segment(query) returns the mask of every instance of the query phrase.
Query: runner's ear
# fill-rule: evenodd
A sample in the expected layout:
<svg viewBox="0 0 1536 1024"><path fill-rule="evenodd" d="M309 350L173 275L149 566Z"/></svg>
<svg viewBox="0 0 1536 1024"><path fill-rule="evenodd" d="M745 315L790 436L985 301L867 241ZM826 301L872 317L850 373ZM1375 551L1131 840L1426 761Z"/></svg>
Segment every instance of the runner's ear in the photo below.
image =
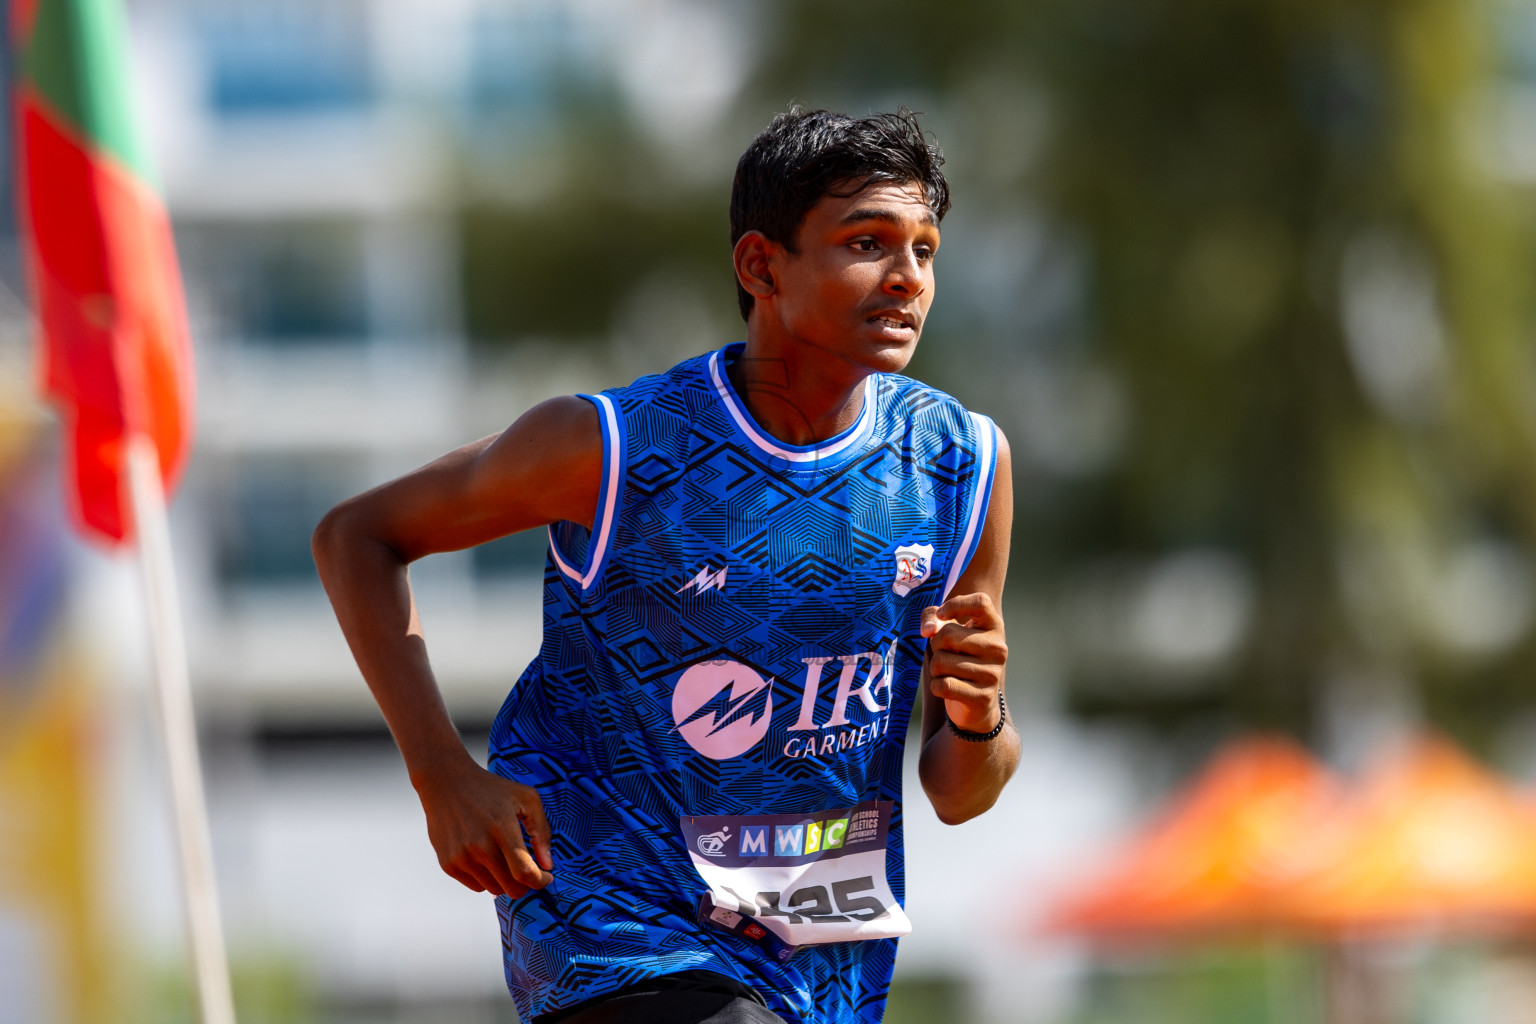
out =
<svg viewBox="0 0 1536 1024"><path fill-rule="evenodd" d="M777 245L759 231L753 230L743 234L736 244L733 253L733 260L738 280L743 288L756 299L764 299L773 295L776 289L776 283L771 266L771 258Z"/></svg>

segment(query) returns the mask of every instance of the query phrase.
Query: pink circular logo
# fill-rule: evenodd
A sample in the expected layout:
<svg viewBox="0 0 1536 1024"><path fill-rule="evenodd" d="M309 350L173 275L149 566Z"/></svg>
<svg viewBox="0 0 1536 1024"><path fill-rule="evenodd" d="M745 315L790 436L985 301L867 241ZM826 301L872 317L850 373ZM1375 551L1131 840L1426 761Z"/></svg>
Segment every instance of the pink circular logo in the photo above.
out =
<svg viewBox="0 0 1536 1024"><path fill-rule="evenodd" d="M757 744L767 732L772 715L772 700L768 681L743 664L726 659L695 664L682 673L675 684L672 702L674 721L682 737L698 752L714 760L725 760L741 755Z"/></svg>

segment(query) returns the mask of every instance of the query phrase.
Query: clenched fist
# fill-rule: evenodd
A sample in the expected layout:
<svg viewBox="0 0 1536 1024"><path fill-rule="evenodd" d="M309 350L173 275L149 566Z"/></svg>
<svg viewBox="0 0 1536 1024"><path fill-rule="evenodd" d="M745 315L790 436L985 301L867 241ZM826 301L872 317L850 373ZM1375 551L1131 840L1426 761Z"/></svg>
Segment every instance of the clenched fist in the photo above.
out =
<svg viewBox="0 0 1536 1024"><path fill-rule="evenodd" d="M452 770L414 781L427 818L428 834L444 872L471 889L518 898L553 881L549 826L539 796L531 787L497 776L467 759ZM522 836L525 829L533 847L531 856Z"/></svg>
<svg viewBox="0 0 1536 1024"><path fill-rule="evenodd" d="M951 596L941 606L924 608L921 633L929 641L925 663L929 692L945 701L946 714L956 727L970 732L988 733L998 724L1001 714L998 696L1002 689L1008 652L1001 615L990 597L984 593Z"/></svg>

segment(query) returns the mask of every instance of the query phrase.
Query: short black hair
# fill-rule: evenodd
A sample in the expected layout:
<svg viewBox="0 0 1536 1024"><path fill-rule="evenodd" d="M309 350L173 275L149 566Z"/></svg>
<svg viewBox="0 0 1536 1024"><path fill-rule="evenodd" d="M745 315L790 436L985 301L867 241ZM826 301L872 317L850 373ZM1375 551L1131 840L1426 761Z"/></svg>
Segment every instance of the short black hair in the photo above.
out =
<svg viewBox="0 0 1536 1024"><path fill-rule="evenodd" d="M935 215L941 220L950 207L950 189L941 169L945 157L919 126L917 115L904 107L858 119L821 109L807 110L797 105L776 116L745 150L736 167L730 206L731 246L753 229L794 252L796 234L807 213L826 195L852 195L874 183L920 184ZM743 321L748 318L755 299L737 282L738 300Z"/></svg>

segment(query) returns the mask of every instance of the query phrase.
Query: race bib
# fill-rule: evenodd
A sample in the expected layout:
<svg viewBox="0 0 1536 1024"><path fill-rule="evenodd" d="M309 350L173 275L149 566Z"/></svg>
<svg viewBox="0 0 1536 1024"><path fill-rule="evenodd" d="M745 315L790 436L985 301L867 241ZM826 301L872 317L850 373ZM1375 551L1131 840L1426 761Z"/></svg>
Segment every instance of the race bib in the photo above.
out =
<svg viewBox="0 0 1536 1024"><path fill-rule="evenodd" d="M692 863L709 890L701 904L700 919L762 943L786 957L801 945L889 938L909 934L911 923L892 894L886 875L886 842L893 806L890 801L870 801L848 808L831 809L808 814L686 817L680 821Z"/></svg>

